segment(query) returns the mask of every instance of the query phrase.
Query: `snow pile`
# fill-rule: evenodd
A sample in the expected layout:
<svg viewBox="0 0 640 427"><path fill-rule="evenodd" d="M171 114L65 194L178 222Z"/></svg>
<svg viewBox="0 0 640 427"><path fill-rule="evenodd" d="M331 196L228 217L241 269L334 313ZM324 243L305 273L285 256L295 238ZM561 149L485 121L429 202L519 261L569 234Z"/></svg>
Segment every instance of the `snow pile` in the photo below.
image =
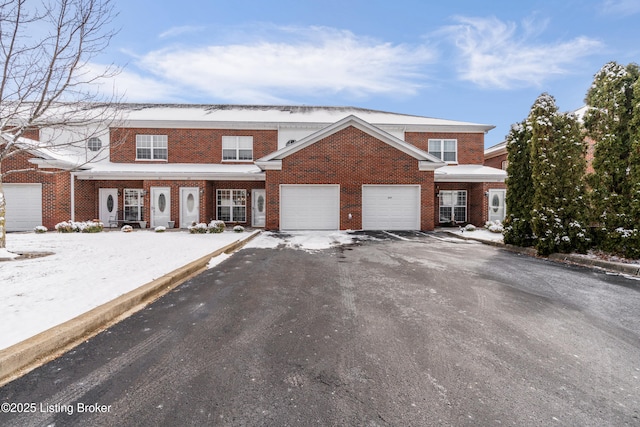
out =
<svg viewBox="0 0 640 427"><path fill-rule="evenodd" d="M299 232L291 232L281 233L265 232L247 244L245 248L290 248L308 251L315 251L352 243L354 242L355 237L346 231L301 231Z"/></svg>

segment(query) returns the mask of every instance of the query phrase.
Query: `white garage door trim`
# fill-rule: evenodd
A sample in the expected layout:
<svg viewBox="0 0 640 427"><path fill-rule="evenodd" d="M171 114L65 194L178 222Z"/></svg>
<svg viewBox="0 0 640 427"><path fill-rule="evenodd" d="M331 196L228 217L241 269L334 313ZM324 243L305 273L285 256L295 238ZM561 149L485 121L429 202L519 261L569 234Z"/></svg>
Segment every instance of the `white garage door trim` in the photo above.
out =
<svg viewBox="0 0 640 427"><path fill-rule="evenodd" d="M308 184L280 184L280 230L334 230L339 229L340 223L339 215L340 211L340 185Z"/></svg>
<svg viewBox="0 0 640 427"><path fill-rule="evenodd" d="M42 225L42 184L7 184L3 184L6 202L6 227L7 231L27 231L32 230L37 226Z"/></svg>
<svg viewBox="0 0 640 427"><path fill-rule="evenodd" d="M366 230L420 230L420 207L421 189L420 185L362 185L362 227Z"/></svg>

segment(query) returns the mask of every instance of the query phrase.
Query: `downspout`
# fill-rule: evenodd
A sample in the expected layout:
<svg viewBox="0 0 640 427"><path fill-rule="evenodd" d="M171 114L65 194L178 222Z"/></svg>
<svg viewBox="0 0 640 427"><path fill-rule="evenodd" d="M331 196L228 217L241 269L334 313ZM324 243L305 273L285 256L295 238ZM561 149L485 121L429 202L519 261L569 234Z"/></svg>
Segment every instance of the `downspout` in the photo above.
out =
<svg viewBox="0 0 640 427"><path fill-rule="evenodd" d="M71 208L70 217L71 221L75 221L75 175L72 171L70 174L70 198L71 196L70 205L70 210Z"/></svg>

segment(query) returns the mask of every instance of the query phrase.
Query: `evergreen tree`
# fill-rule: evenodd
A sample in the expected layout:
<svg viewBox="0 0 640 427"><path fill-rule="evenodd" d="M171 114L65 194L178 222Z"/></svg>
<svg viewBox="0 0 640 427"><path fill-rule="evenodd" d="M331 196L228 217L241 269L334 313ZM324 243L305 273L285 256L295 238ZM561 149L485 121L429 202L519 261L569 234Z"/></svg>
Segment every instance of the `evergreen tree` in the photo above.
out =
<svg viewBox="0 0 640 427"><path fill-rule="evenodd" d="M589 242L585 219L586 211L584 177L586 165L585 157L586 147L578 121L574 116L559 113L554 98L546 93L538 97L531 110L528 118L531 128L530 159L531 174L533 186L533 200L531 216L531 224L538 253L542 255L558 252L585 251Z"/></svg>
<svg viewBox="0 0 640 427"><path fill-rule="evenodd" d="M593 211L593 222L600 225L601 236L600 247L606 251L635 258L640 256L640 213L639 200L640 180L638 144L638 136L640 91L639 86L640 71L637 65L631 64L624 66L610 61L595 76L586 98L587 105L591 107L585 115L584 122L589 136L596 142L593 163L594 173L590 176L591 194L591 204Z"/></svg>
<svg viewBox="0 0 640 427"><path fill-rule="evenodd" d="M531 208L533 201L533 188L530 164L530 148L531 132L530 125L526 120L513 125L506 139L508 165L507 170L506 214L504 224L504 243L520 246L533 246L533 233L531 227Z"/></svg>

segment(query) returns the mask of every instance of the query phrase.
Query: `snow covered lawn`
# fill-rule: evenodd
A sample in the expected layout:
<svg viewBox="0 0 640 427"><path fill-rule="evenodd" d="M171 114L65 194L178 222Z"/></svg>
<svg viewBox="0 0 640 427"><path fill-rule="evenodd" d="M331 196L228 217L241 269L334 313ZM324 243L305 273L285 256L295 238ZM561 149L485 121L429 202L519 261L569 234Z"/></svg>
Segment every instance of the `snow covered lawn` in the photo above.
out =
<svg viewBox="0 0 640 427"><path fill-rule="evenodd" d="M17 252L53 252L53 255L35 258L0 262L0 350L75 317L233 242L248 236L248 232L238 233L228 231L218 234L190 234L185 231L176 231L156 233L151 230L141 230L130 233L115 231L96 233L35 233L11 234L7 235L7 250Z"/></svg>
<svg viewBox="0 0 640 427"><path fill-rule="evenodd" d="M443 230L451 231L455 234L464 237L472 238L480 240L498 242L503 242L503 237L502 233L495 233L488 230L484 228L478 228L473 231L464 230L460 229L445 229Z"/></svg>

